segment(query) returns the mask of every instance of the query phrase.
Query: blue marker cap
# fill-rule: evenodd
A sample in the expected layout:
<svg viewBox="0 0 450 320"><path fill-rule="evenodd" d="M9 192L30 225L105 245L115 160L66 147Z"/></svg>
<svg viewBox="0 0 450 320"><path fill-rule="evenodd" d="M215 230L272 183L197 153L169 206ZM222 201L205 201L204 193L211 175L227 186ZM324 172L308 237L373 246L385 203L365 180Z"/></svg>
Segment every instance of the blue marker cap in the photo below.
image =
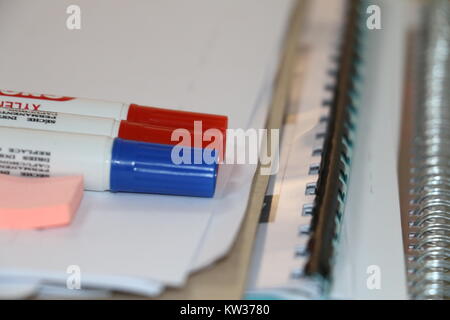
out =
<svg viewBox="0 0 450 320"><path fill-rule="evenodd" d="M215 189L218 167L217 161L207 161L199 157L205 151L215 156L214 151L194 148L132 141L116 138L113 144L111 161L110 190L114 192L125 192L148 193L205 197L213 197ZM180 164L180 158L185 159ZM195 157L199 163L194 163ZM171 154L175 155L174 161Z"/></svg>

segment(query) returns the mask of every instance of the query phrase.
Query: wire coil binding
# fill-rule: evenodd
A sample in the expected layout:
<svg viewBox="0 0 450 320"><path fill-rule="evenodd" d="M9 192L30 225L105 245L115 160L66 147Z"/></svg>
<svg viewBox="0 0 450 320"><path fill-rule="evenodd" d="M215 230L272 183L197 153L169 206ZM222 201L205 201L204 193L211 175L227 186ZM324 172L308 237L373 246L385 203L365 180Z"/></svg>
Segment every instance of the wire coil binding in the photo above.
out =
<svg viewBox="0 0 450 320"><path fill-rule="evenodd" d="M450 140L450 2L446 0L434 0L426 9L421 37L420 70L418 74L416 114L411 173L411 209L409 213L408 256L408 280L410 295L412 299L450 299Z"/></svg>

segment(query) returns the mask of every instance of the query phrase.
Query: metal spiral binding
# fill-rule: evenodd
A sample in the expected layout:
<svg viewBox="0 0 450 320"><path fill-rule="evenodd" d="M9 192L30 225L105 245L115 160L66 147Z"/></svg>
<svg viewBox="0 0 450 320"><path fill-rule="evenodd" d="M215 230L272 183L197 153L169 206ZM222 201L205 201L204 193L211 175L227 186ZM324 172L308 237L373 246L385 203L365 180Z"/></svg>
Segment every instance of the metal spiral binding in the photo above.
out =
<svg viewBox="0 0 450 320"><path fill-rule="evenodd" d="M450 2L446 0L433 0L427 8L421 38L423 50L420 54L420 70L418 78L415 133L413 162L411 172L412 176L411 201L412 208L409 214L409 228L408 281L411 299L450 299L450 144Z"/></svg>
<svg viewBox="0 0 450 320"><path fill-rule="evenodd" d="M336 85L329 89L333 91L333 99L325 106L330 108L322 153L321 163L318 169L319 178L315 186L315 197L314 204L311 208L312 222L308 230L310 237L305 254L309 257L302 273L303 277L313 281L317 284L322 295L327 295L331 278L335 250L338 242L342 218L343 216L349 176L356 123L355 119L359 103L359 89L361 60L362 34L363 1L357 0L348 0L348 16L346 25L342 35L342 41L339 56L337 60L338 70L336 75Z"/></svg>

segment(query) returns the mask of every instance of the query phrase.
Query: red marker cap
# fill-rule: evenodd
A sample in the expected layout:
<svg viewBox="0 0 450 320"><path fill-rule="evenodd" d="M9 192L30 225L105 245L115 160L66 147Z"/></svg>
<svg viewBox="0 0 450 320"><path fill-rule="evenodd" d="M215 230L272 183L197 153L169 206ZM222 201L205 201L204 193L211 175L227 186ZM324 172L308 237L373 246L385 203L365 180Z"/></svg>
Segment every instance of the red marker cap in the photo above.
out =
<svg viewBox="0 0 450 320"><path fill-rule="evenodd" d="M198 147L206 148L211 147L212 141L204 141L202 138L204 134L200 131L194 131L193 129L183 128L189 131L190 139L182 139L173 141L172 138L173 131L177 129L164 126L146 124L122 120L119 128L118 137L124 139L145 142L171 145L175 145L179 144L183 146ZM219 144L218 150L220 159L224 157L222 152L225 148L225 144Z"/></svg>
<svg viewBox="0 0 450 320"><path fill-rule="evenodd" d="M228 126L228 119L226 116L211 114L182 111L137 105L135 104L131 104L128 112L127 119L128 121L175 128L185 128L189 130L194 130L194 121L201 121L203 131L214 128L219 130L224 133L225 133Z"/></svg>
<svg viewBox="0 0 450 320"><path fill-rule="evenodd" d="M131 104L127 116L127 121L161 127L166 127L172 130L175 129L181 128L189 130L194 138L194 121L201 121L201 131L203 133L209 129L218 129L221 133L223 137L222 145L224 151L226 148L226 132L228 125L228 117L220 115L192 112L175 110ZM170 135L168 139L164 139L167 144L177 144L170 141ZM212 141L207 141L203 143L204 147L210 144Z"/></svg>

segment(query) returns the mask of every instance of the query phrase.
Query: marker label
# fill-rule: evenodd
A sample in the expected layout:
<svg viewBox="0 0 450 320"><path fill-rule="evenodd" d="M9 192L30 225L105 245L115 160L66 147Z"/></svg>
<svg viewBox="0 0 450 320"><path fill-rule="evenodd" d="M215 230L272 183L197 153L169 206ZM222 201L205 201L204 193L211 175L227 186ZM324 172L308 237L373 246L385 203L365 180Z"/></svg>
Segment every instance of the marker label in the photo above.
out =
<svg viewBox="0 0 450 320"><path fill-rule="evenodd" d="M20 109L14 109L0 108L0 126L56 131L82 133L98 135L104 135L117 138L120 126L120 121L117 121L111 118L93 117L62 113L45 111L32 111Z"/></svg>
<svg viewBox="0 0 450 320"><path fill-rule="evenodd" d="M0 90L0 108L19 110L38 111L47 111L78 114L90 116L105 117L120 120L127 119L128 110L130 105L122 103L80 98L65 97L49 95L27 93L8 90Z"/></svg>
<svg viewBox="0 0 450 320"><path fill-rule="evenodd" d="M84 174L86 190L102 191L109 189L109 173L110 167L109 163L113 139L104 136L63 133L57 133L46 131L9 128L0 128L0 173L25 177L43 177Z"/></svg>

